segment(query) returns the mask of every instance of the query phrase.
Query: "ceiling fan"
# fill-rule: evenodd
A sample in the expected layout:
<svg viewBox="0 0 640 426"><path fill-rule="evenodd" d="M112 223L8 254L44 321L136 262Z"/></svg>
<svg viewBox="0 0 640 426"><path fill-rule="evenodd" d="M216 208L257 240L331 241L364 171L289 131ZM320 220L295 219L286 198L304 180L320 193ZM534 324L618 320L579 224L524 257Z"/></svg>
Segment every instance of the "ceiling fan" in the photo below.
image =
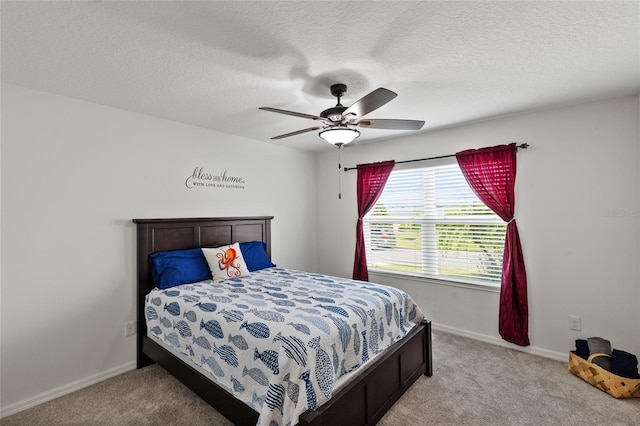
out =
<svg viewBox="0 0 640 426"><path fill-rule="evenodd" d="M328 142L340 147L352 143L361 133L354 127L377 129L404 130L418 130L422 128L425 122L416 120L390 119L362 119L363 116L383 106L398 95L394 92L384 88L379 88L366 95L348 107L344 107L340 102L348 87L344 84L333 84L330 88L331 94L337 98L337 106L324 110L318 115L313 115L268 107L259 107L260 110L269 111L319 121L319 125L273 137L271 139L280 139L322 129L319 136Z"/></svg>

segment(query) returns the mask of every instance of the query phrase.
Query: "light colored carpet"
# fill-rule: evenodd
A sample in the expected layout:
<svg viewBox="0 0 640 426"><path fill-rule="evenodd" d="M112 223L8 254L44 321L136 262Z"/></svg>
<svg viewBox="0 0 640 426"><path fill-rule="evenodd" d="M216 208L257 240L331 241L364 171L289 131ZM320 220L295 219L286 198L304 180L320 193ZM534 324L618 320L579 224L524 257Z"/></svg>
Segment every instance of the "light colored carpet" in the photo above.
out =
<svg viewBox="0 0 640 426"><path fill-rule="evenodd" d="M462 337L435 331L433 338L434 377L421 377L378 424L384 426L407 425L581 425L640 425L640 398L618 400L584 382L567 372L567 364ZM2 425L192 425L230 425L232 424L156 364L149 367L127 373L0 420Z"/></svg>

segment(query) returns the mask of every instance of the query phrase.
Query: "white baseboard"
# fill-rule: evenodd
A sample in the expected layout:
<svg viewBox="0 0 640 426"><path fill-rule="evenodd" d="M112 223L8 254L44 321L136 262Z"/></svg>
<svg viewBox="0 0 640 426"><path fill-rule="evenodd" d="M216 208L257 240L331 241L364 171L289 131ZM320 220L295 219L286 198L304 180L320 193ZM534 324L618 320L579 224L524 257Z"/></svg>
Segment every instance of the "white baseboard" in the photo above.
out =
<svg viewBox="0 0 640 426"><path fill-rule="evenodd" d="M568 362L568 353L563 353L552 351L542 348L532 346L522 347L505 341L499 338L465 330L447 326L442 324L432 323L433 329L453 334L462 336L508 348L536 355L559 361Z"/></svg>
<svg viewBox="0 0 640 426"><path fill-rule="evenodd" d="M135 369L137 363L133 361L111 369L104 371L57 388L18 402L5 407L0 407L0 418L8 416L33 407L83 388L84 388L110 378Z"/></svg>

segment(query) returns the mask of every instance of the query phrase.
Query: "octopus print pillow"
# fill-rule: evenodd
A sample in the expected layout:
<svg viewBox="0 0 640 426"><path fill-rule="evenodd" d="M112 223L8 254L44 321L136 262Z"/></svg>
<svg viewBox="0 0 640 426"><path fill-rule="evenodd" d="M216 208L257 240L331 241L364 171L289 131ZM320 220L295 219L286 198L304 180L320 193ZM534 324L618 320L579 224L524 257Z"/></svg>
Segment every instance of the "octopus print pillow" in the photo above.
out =
<svg viewBox="0 0 640 426"><path fill-rule="evenodd" d="M201 248L211 271L213 282L221 282L228 279L249 276L250 273L244 260L238 243L214 248Z"/></svg>

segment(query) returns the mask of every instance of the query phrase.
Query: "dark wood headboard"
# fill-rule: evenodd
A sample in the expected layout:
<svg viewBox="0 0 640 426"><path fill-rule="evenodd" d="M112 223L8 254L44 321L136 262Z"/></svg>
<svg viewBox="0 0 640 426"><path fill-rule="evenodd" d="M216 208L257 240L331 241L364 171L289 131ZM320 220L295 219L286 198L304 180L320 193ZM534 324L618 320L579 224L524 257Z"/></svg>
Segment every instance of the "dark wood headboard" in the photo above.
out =
<svg viewBox="0 0 640 426"><path fill-rule="evenodd" d="M155 286L151 275L149 255L155 252L203 247L215 247L238 242L261 241L266 243L267 255L271 258L271 224L272 216L256 217L195 218L149 219L132 219L137 225L137 274L138 278L137 295L138 368L140 367L142 350L142 340L146 333L146 327L144 313L144 298Z"/></svg>

